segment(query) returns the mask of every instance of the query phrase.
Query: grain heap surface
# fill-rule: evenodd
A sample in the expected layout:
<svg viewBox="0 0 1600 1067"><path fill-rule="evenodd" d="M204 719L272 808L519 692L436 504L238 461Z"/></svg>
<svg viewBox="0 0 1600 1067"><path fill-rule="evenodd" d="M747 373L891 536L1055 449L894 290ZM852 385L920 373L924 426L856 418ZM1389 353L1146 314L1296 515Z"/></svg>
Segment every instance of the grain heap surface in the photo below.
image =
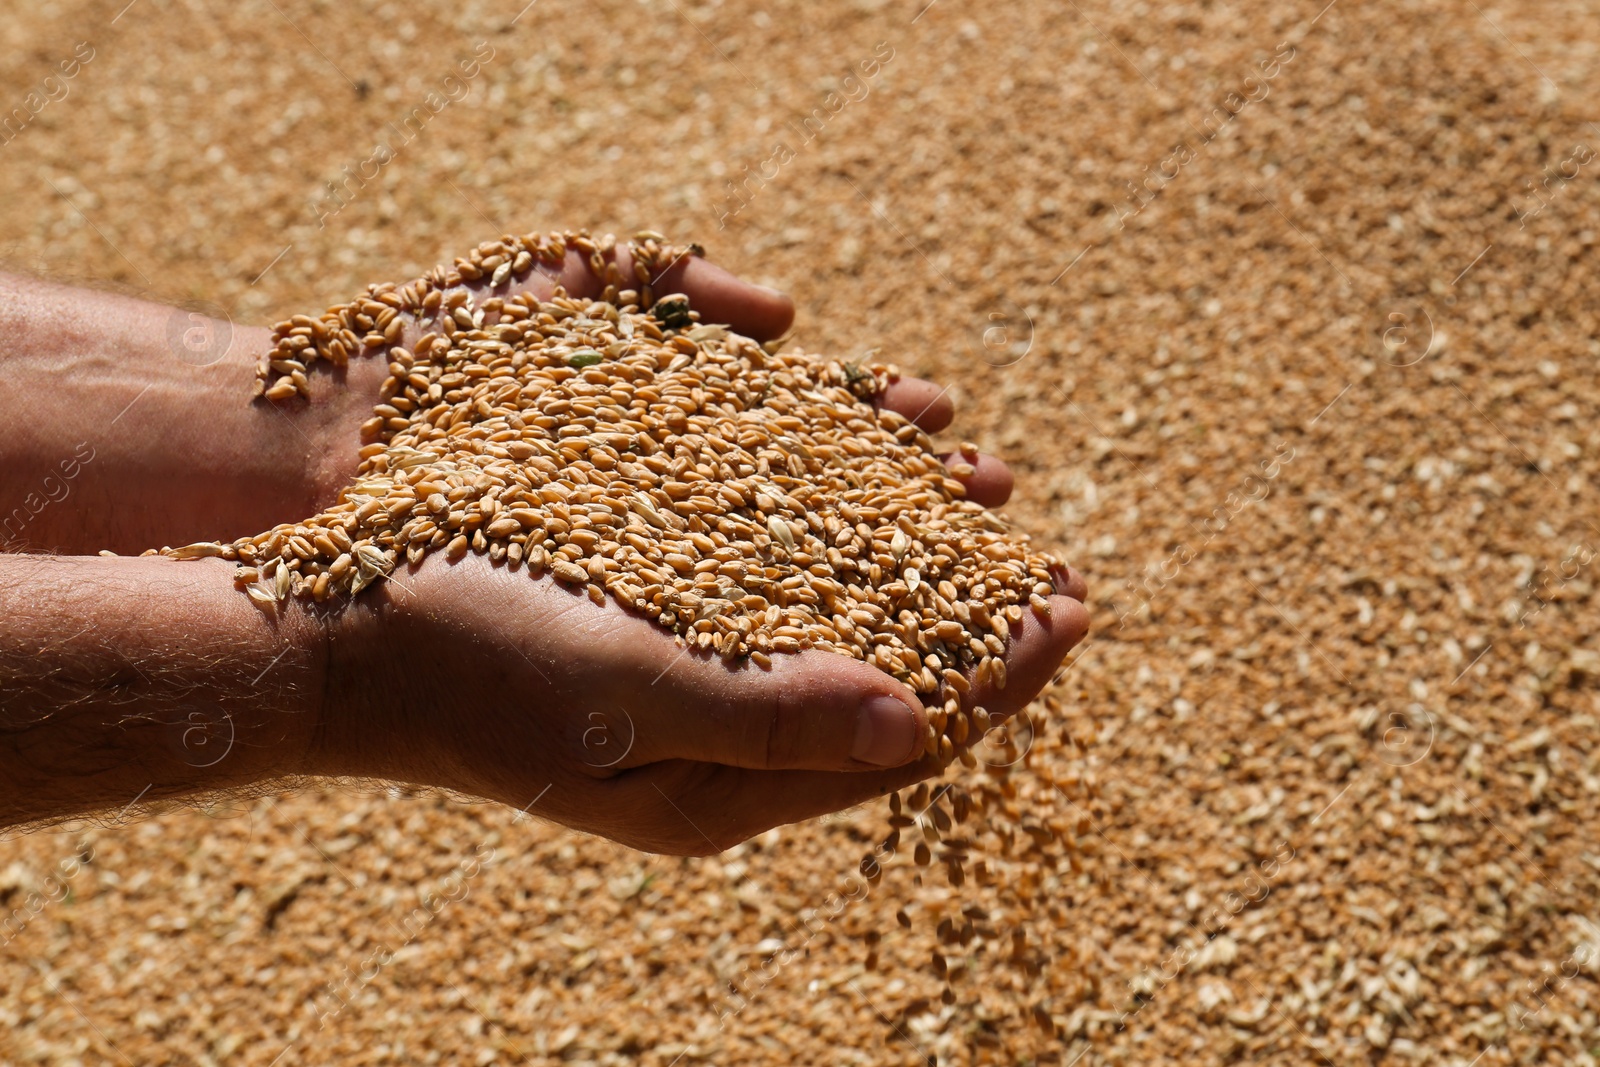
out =
<svg viewBox="0 0 1600 1067"><path fill-rule="evenodd" d="M1025 610L1048 612L1056 560L1036 552L996 514L969 500L922 430L900 415L870 403L892 369L769 351L724 327L700 323L687 298L674 293L652 303L647 288L616 290L616 268L582 235L541 241L507 237L406 286L375 285L357 302L279 324L276 348L261 365L257 392L273 402L306 393L308 364L382 354L389 366L354 480L323 513L227 544L205 542L163 551L182 560L218 556L238 561L237 585L267 610L291 595L319 601L348 596L436 550L456 560L472 551L536 577L545 574L646 615L700 648L770 666L770 655L820 647L871 663L911 686L933 707L924 745L945 764L991 728L986 708L961 706L973 682L1004 688L1006 640ZM523 280L538 261L559 263L573 242L584 242L598 272L611 267L606 301L518 294L475 302L463 279ZM654 235L641 235L633 261L645 281L662 257ZM423 331L411 350L397 344L413 319Z"/></svg>
<svg viewBox="0 0 1600 1067"><path fill-rule="evenodd" d="M3 106L21 106L86 36L97 56L0 151L0 253L13 268L230 313L238 328L353 295L387 263L406 278L521 218L710 235L722 267L793 293L804 347L834 354L878 344L909 372L951 387L961 432L1017 472L1008 515L1063 544L1088 580L1095 623L991 804L928 847L1014 825L1012 850L955 889L939 868L889 862L870 892L850 876L885 833L883 803L785 828L703 861L646 856L501 808L434 796L313 791L12 838L0 858L1 1061L49 1064L565 1064L601 1067L1036 1066L1465 1067L1593 1063L1600 1044L1600 634L1600 508L1599 166L1600 65L1594 1L1190 4L717 3L481 3L237 4L56 0L0 27ZM469 90L404 146L384 131L486 38L498 52ZM346 177L372 149L367 130L399 152L364 189ZM332 180L350 203L321 226L305 202ZM970 340L1000 326L1011 349L985 360ZM869 81L859 68L881 41L895 56ZM938 784L988 786L985 769Z"/></svg>

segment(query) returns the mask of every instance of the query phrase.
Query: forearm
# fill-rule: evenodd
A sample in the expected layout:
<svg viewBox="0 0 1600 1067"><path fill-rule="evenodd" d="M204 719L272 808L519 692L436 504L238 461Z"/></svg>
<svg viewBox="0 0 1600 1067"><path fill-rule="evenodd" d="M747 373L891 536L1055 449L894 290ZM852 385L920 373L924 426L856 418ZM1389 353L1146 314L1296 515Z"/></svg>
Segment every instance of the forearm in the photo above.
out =
<svg viewBox="0 0 1600 1067"><path fill-rule="evenodd" d="M0 828L122 807L130 803L233 788L307 772L321 704L324 652L317 624L293 606L276 617L263 614L232 588L232 568L220 562L10 555L0 555Z"/></svg>
<svg viewBox="0 0 1600 1067"><path fill-rule="evenodd" d="M0 551L88 553L106 549L124 554L206 540L231 540L314 514L330 503L357 467L361 424L369 419L388 367L378 351L366 350L335 374L323 363L312 370L311 398L276 403L254 398L258 363L273 347L272 330L205 318L182 309L0 273L0 494ZM545 292L555 277L541 267L526 278L494 288L486 280L456 287L477 301L535 287ZM560 280L583 291L600 287L574 252ZM425 328L406 314L399 344L413 346Z"/></svg>
<svg viewBox="0 0 1600 1067"><path fill-rule="evenodd" d="M257 358L270 346L270 331L213 321L176 309L105 293L63 287L19 276L0 274L0 477L0 549L89 553L102 548L129 554L161 545L245 535L313 512L315 447L338 395L317 406L281 410L251 399Z"/></svg>

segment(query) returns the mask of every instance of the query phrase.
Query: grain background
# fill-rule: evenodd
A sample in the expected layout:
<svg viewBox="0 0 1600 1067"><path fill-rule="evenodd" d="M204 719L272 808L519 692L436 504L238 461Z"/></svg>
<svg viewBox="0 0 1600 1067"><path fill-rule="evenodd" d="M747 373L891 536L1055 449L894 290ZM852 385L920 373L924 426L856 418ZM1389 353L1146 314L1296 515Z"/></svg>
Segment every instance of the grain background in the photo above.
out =
<svg viewBox="0 0 1600 1067"><path fill-rule="evenodd" d="M259 324L346 298L369 280L407 277L502 230L656 228L799 301L798 342L820 352L879 355L953 386L960 434L1016 466L1012 512L1088 574L1097 627L1052 695L1055 723L1086 746L1041 748L1025 773L1055 789L1059 863L1040 857L1034 966L1006 966L975 945L977 983L944 1005L925 939L948 891L901 868L807 936L795 918L827 902L883 825L875 808L778 831L714 860L649 858L491 807L396 793L318 792L62 828L0 842L0 1061L59 1064L584 1063L607 1064L1591 1063L1600 1052L1600 756L1597 752L1596 509L1600 63L1594 3L969 3L370 3L119 0L15 6L0 24L0 112L20 106L85 41L94 56L26 126L0 139L0 257L10 268L129 291ZM494 50L465 92L402 144L393 129L482 44ZM317 198L384 142L394 154L339 212L318 221ZM92 850L61 900L26 908L65 859ZM805 142L795 126L818 107L826 123ZM740 203L724 184L766 169ZM876 969L865 967L867 932L882 932ZM891 49L871 80L844 77Z"/></svg>

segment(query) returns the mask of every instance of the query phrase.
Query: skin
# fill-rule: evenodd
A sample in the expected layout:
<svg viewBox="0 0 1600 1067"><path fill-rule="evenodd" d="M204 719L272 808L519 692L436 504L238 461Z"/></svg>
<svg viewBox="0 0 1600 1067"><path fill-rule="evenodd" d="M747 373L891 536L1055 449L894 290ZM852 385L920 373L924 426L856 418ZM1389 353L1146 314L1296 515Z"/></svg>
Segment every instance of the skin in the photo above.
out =
<svg viewBox="0 0 1600 1067"><path fill-rule="evenodd" d="M11 515L0 579L0 827L45 822L81 813L311 776L370 778L436 786L499 801L647 851L707 855L777 825L840 809L939 772L915 744L927 720L912 690L864 663L822 650L775 656L770 670L686 651L669 633L611 603L602 608L547 577L534 579L472 554L453 564L437 553L337 608L291 605L266 615L233 588L231 564L88 555L243 536L312 514L333 501L357 465L358 435L385 373L381 360L353 360L347 371L314 376L310 401L246 401L268 330L231 326L231 343L196 351L183 342L230 329L162 306L0 274L0 425L18 427L0 447L0 524ZM1029 610L1011 635L1005 691L974 691L968 700L1006 717L1035 697L1088 627L1082 576L1063 569L1047 616ZM794 306L785 295L740 281L709 262L690 257L670 267L654 290L686 293L701 316L762 340L783 335L792 323ZM904 377L888 386L878 401L936 434L954 418L949 398L933 383ZM976 467L964 480L970 497L992 507L1008 499L1013 476L999 459L953 457ZM559 283L575 294L598 296L602 285L575 255L562 270L519 283L544 297Z"/></svg>

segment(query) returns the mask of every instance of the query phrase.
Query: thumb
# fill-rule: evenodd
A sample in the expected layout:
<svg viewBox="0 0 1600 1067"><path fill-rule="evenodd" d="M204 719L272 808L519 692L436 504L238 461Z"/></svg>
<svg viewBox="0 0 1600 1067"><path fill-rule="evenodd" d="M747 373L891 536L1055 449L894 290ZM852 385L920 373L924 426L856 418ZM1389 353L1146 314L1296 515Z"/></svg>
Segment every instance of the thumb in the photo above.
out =
<svg viewBox="0 0 1600 1067"><path fill-rule="evenodd" d="M833 652L814 650L772 656L770 669L747 660L732 665L713 655L683 653L651 682L619 701L634 722L636 741L623 766L636 766L668 759L682 759L755 769L782 770L867 770L901 766L921 754L928 719L915 692L875 667Z"/></svg>

